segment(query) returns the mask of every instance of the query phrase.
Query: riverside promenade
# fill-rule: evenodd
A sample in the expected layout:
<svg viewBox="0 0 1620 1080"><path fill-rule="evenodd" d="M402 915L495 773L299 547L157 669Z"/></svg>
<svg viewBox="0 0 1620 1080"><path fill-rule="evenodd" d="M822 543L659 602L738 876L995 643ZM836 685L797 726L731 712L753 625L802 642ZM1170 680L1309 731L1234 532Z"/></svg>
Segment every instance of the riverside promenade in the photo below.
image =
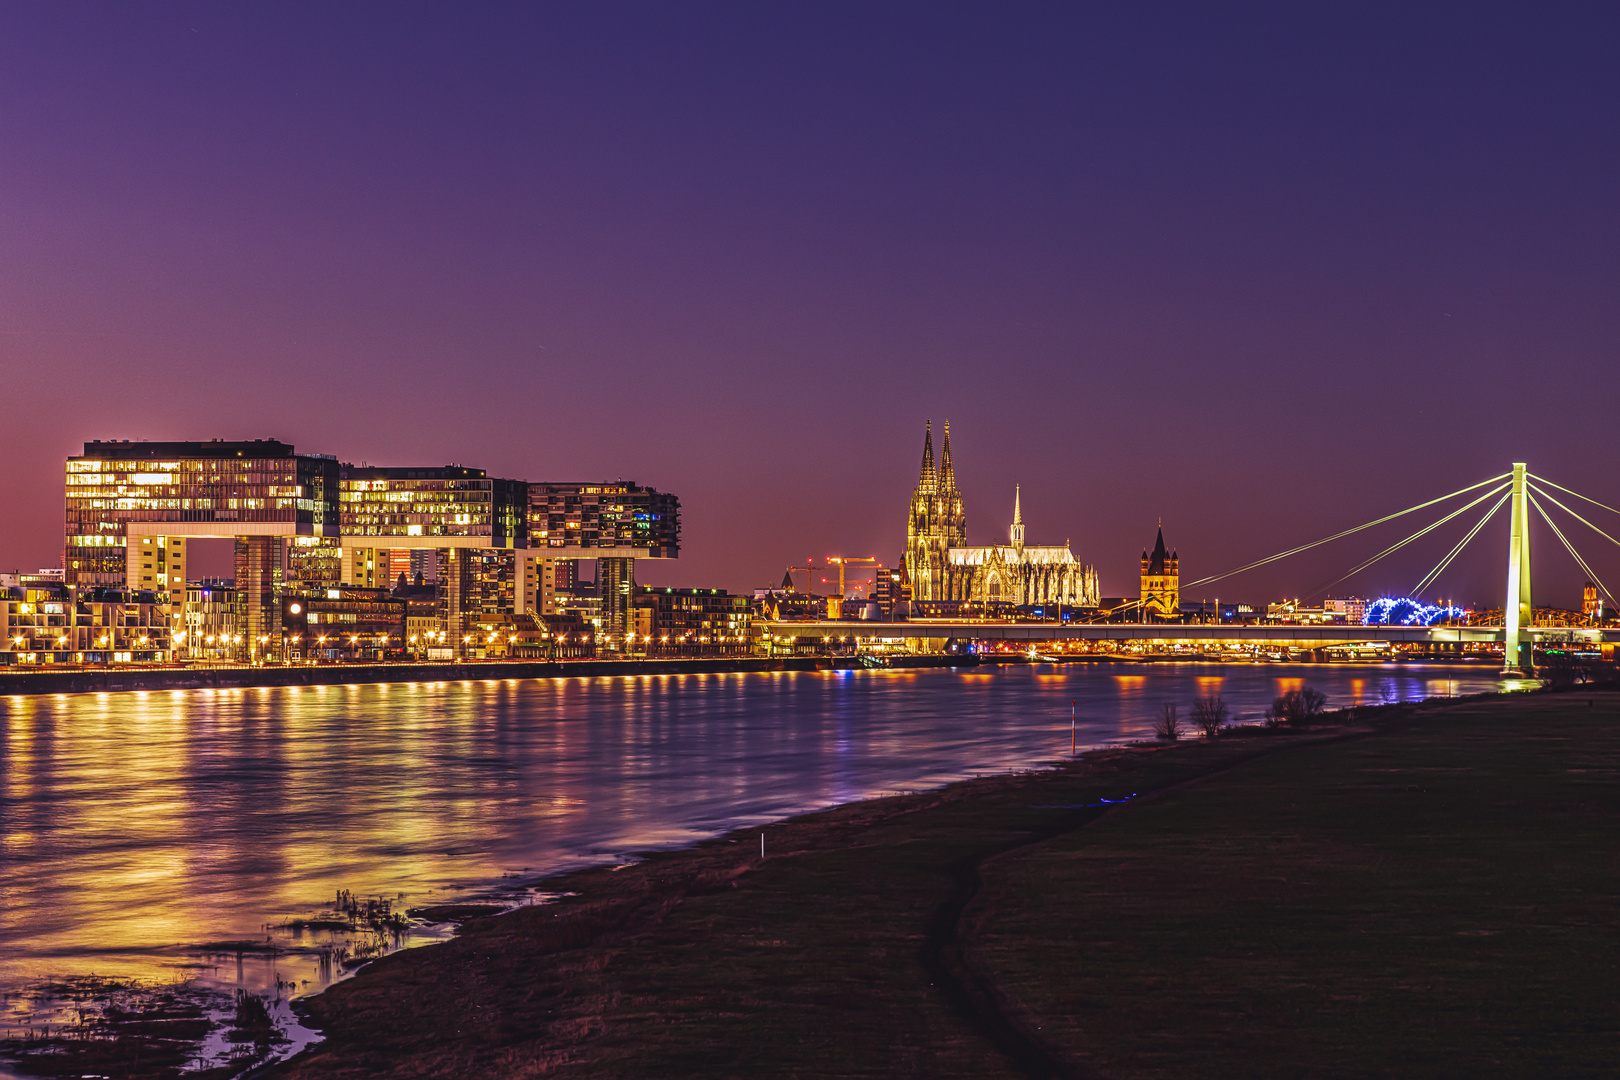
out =
<svg viewBox="0 0 1620 1080"><path fill-rule="evenodd" d="M539 661L484 661L447 663L337 664L151 668L122 667L0 671L0 695L20 695L330 685L646 675L673 675L824 670L848 665L850 661L828 657L773 658L741 656L677 658L576 659ZM945 667L973 663L973 657L920 656L892 658L887 667Z"/></svg>
<svg viewBox="0 0 1620 1080"><path fill-rule="evenodd" d="M86 668L56 671L0 671L0 694L37 694L361 684L640 675L813 670L831 665L827 658L699 657L658 659L591 659L536 661L485 661L444 663L338 664L163 668Z"/></svg>

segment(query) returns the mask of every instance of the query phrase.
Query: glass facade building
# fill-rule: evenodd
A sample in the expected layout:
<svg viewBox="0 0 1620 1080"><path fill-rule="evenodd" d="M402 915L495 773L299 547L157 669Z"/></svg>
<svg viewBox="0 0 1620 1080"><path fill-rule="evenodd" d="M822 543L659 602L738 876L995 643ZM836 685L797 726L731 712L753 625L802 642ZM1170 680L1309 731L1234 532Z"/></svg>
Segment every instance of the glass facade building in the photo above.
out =
<svg viewBox="0 0 1620 1080"><path fill-rule="evenodd" d="M680 539L679 499L674 495L628 482L567 482L528 484L528 526L533 546L554 549L581 549L581 557L593 557L597 548L615 549L605 554L647 558L678 558ZM617 549L633 549L633 553Z"/></svg>
<svg viewBox="0 0 1620 1080"><path fill-rule="evenodd" d="M379 548L428 546L432 544L390 544L387 538L484 538L490 548L519 548L528 546L528 485L521 481L492 478L483 470L456 466L432 468L403 468L344 465L341 469L340 534L355 541L375 537Z"/></svg>
<svg viewBox="0 0 1620 1080"><path fill-rule="evenodd" d="M529 484L464 466L398 467L345 464L330 455L297 453L290 443L269 440L174 442L91 441L65 464L64 578L67 585L153 592L175 638L189 642L199 629L212 657L223 634L234 651L253 659L276 655L284 638L285 596L395 586L405 567L437 582L438 640L454 648L470 620L553 613L554 582L571 583L573 560L593 557L610 587L602 615L609 649L618 649L628 630L636 558L676 558L680 540L678 498L626 481ZM187 622L189 552L198 539L232 539L235 546L232 603Z"/></svg>
<svg viewBox="0 0 1620 1080"><path fill-rule="evenodd" d="M547 615L559 612L558 596L574 575L558 570L561 563L582 558L596 558L599 606L596 615L602 630L601 642L608 651L621 651L632 628L630 604L635 585L634 560L649 558L678 558L680 541L680 505L677 496L630 482L532 482L528 488L528 522L530 549L519 570L524 610Z"/></svg>
<svg viewBox="0 0 1620 1080"><path fill-rule="evenodd" d="M172 535L229 537L248 533L298 535L336 534L339 525L338 462L330 456L296 454L292 445L270 439L246 442L86 442L83 455L67 459L65 565L68 583L128 585L125 547L131 523L193 525ZM161 590L184 594L184 580L178 589ZM135 530L160 535L161 529Z"/></svg>

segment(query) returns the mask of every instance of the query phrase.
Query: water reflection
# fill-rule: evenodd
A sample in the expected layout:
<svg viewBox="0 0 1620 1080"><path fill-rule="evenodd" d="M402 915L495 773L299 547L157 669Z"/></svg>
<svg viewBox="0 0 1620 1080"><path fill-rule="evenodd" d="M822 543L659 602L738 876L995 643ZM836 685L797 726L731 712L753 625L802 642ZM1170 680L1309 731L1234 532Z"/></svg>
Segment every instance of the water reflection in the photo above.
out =
<svg viewBox="0 0 1620 1080"><path fill-rule="evenodd" d="M1031 665L1006 670L682 675L0 698L0 986L81 973L162 978L207 966L220 978L256 984L290 977L285 953L244 951L241 942L282 947L273 928L345 891L428 903L511 874L530 877L844 801L1039 762L1068 752L1070 700L1078 702L1079 743L1092 746L1144 737L1159 706L1219 692L1237 718L1256 718L1275 695L1309 682L1337 705L1497 688L1492 673L1437 668L1274 668L1159 665L1129 674L1082 666Z"/></svg>

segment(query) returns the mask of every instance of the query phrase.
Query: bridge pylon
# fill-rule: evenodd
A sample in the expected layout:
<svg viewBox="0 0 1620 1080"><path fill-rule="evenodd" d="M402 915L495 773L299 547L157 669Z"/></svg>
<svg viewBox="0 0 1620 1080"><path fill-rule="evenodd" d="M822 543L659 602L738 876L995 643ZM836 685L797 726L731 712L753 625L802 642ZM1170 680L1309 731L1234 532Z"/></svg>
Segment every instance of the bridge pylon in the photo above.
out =
<svg viewBox="0 0 1620 1080"><path fill-rule="evenodd" d="M1504 621L1504 664L1503 675L1529 677L1534 674L1533 655L1533 619L1526 486L1526 463L1514 463L1510 493L1511 517L1507 585L1503 611Z"/></svg>

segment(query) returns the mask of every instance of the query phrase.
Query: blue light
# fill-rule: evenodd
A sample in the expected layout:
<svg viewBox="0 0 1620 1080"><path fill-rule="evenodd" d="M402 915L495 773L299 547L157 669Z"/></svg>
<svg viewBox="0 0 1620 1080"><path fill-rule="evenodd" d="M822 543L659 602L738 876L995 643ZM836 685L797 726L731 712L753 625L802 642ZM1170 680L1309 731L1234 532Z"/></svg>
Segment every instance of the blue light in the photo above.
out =
<svg viewBox="0 0 1620 1080"><path fill-rule="evenodd" d="M1444 607L1426 605L1413 597L1382 597L1368 605L1363 618L1363 625L1375 625L1428 626L1440 621L1462 617L1465 613L1462 609L1450 606Z"/></svg>

